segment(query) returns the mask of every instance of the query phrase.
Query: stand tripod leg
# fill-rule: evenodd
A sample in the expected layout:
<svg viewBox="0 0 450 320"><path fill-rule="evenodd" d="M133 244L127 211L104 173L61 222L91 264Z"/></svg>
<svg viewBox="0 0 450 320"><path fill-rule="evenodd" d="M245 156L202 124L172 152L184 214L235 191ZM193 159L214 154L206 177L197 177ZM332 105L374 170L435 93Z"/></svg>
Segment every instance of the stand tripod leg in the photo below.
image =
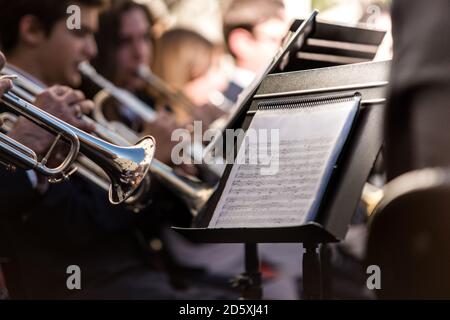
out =
<svg viewBox="0 0 450 320"><path fill-rule="evenodd" d="M322 281L321 266L320 255L318 251L319 244L315 243L314 244L310 244L304 243L303 262L303 282L304 300L313 300L322 299Z"/></svg>
<svg viewBox="0 0 450 320"><path fill-rule="evenodd" d="M245 272L239 276L233 281L235 287L239 287L241 290L241 299L248 300L262 300L262 279L260 271L260 263L259 261L257 243L245 243Z"/></svg>

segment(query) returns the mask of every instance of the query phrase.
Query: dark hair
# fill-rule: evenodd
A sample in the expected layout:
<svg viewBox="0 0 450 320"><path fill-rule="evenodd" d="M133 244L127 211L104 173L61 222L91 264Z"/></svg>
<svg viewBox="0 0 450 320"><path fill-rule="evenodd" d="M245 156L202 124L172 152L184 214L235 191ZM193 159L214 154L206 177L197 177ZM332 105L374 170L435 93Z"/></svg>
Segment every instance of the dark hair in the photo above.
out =
<svg viewBox="0 0 450 320"><path fill-rule="evenodd" d="M32 15L37 18L46 34L49 35L57 22L67 16L67 7L72 4L78 4L95 7L100 7L105 5L105 0L38 0L0 0L0 41L2 45L2 50L6 52L6 53L14 49L17 44L18 40L19 25L22 18L27 15Z"/></svg>
<svg viewBox="0 0 450 320"><path fill-rule="evenodd" d="M228 39L231 32L236 29L241 28L253 32L254 27L270 19L275 18L284 19L283 13L285 9L284 4L282 0L233 0L228 6L224 12L223 17L223 31L225 43L228 45Z"/></svg>
<svg viewBox="0 0 450 320"><path fill-rule="evenodd" d="M100 73L113 82L116 70L115 66L116 64L115 55L120 44L119 34L121 27L121 16L125 13L136 8L143 11L148 20L149 24L152 25L152 19L148 7L130 0L112 0L108 9L102 12L99 21L99 28L96 37L98 52L97 56L93 59L92 64Z"/></svg>

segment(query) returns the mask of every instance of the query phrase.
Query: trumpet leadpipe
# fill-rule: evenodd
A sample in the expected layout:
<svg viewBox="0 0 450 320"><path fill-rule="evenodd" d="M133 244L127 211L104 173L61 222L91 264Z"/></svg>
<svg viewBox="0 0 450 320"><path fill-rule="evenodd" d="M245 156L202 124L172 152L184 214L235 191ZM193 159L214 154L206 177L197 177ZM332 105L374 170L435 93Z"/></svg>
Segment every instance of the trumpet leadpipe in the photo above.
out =
<svg viewBox="0 0 450 320"><path fill-rule="evenodd" d="M89 63L85 61L79 64L79 68L80 72L93 81L97 85L102 88L118 101L125 105L142 118L145 122L152 122L156 120L156 113L152 110L144 103L142 101L126 90L119 88L112 83L97 72Z"/></svg>

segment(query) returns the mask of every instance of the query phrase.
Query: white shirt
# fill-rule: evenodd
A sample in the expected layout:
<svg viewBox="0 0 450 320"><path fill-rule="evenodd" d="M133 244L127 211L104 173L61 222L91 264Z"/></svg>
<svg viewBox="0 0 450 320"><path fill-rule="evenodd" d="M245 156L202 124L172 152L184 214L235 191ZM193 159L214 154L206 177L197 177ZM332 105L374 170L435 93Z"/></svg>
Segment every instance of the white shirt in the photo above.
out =
<svg viewBox="0 0 450 320"><path fill-rule="evenodd" d="M256 75L254 72L238 67L236 67L233 72L232 79L233 82L239 86L245 89L246 88L251 84L254 79Z"/></svg>

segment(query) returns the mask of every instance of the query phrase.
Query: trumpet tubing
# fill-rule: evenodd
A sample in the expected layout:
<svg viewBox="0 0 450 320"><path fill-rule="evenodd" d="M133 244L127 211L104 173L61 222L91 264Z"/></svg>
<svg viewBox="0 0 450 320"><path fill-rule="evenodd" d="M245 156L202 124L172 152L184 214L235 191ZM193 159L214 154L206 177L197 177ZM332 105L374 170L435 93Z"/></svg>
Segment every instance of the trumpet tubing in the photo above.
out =
<svg viewBox="0 0 450 320"><path fill-rule="evenodd" d="M0 133L0 163L4 165L9 171L14 171L17 165L26 169L33 169L38 167L38 160L36 155L34 151L10 138L7 135Z"/></svg>
<svg viewBox="0 0 450 320"><path fill-rule="evenodd" d="M0 99L7 107L33 122L55 134L56 138L51 147L43 159L39 161L35 152L29 148L17 142L6 135L1 134L1 143L0 148L3 154L2 159L6 161L11 169L16 164L26 169L32 169L44 175L56 180L66 178L71 172L70 167L78 155L80 148L80 141L69 125L58 120L51 115L43 111L37 107L21 99L12 92L6 92ZM47 166L47 161L51 155L56 144L61 139L68 142L70 147L67 155L63 162L55 168L51 168ZM15 120L11 114L1 114L2 120L10 123Z"/></svg>
<svg viewBox="0 0 450 320"><path fill-rule="evenodd" d="M90 79L96 84L117 100L124 104L145 121L147 122L151 122L156 120L156 113L152 110L148 108L148 106L129 92L116 86L109 81L97 72L89 63L85 61L79 64L79 68L80 72Z"/></svg>

